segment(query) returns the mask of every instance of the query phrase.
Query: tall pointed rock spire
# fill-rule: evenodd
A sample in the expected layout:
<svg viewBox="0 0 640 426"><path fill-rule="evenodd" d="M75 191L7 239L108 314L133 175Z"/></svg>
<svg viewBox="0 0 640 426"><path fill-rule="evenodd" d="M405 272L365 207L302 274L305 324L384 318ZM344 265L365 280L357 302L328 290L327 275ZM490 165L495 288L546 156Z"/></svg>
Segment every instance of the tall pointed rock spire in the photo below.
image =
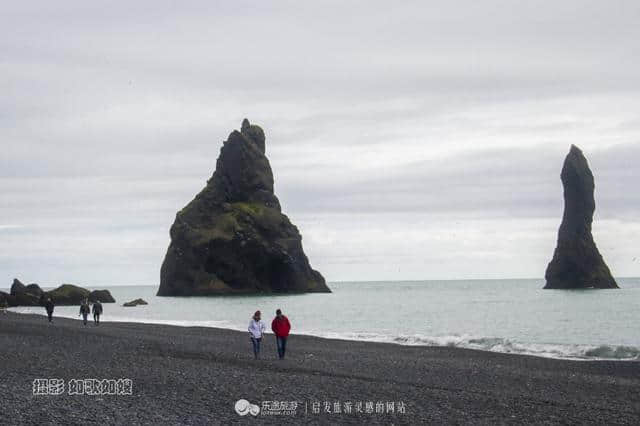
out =
<svg viewBox="0 0 640 426"><path fill-rule="evenodd" d="M546 280L545 289L606 288L618 288L616 283L597 248L592 235L592 222L595 209L594 190L594 178L586 159L580 149L573 144L565 160L561 175L564 191L565 208L562 222L559 228L557 246L552 260L548 265L545 276Z"/></svg>
<svg viewBox="0 0 640 426"><path fill-rule="evenodd" d="M240 131L233 131L224 143L216 164L216 169L206 186L193 200L178 213L170 231L171 239L161 270L159 296L173 296L284 292L330 292L321 274L312 269L304 252L298 230L281 211L279 200L275 195L273 174L265 152L265 135L262 129L244 119Z"/></svg>

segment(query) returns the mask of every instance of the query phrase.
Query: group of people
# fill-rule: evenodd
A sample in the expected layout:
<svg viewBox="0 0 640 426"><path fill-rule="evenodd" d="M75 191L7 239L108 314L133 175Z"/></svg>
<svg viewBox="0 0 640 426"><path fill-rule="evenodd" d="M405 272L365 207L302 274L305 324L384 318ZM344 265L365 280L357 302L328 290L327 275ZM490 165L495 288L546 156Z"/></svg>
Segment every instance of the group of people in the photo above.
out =
<svg viewBox="0 0 640 426"><path fill-rule="evenodd" d="M291 329L291 325L288 318L282 313L281 309L277 309L276 314L271 324L271 329L276 338L276 346L279 359L284 359L286 350L287 340ZM259 359L262 339L267 327L261 317L261 311L257 310L254 314L250 321L248 329L255 359ZM89 313L93 313L94 322L96 326L100 324L100 317L103 312L102 304L98 301L94 302L91 309L89 299L85 298L80 305L79 314L82 317L85 327L87 324ZM44 303L49 322L52 322L55 305L52 299L49 296Z"/></svg>
<svg viewBox="0 0 640 426"><path fill-rule="evenodd" d="M90 309L89 300L85 299L80 306L80 311L79 316L81 315L83 319L83 322L86 327L87 323L87 317L92 310L95 326L99 325L100 321L100 315L102 314L103 310L102 304L98 301L94 302L92 309Z"/></svg>
<svg viewBox="0 0 640 426"><path fill-rule="evenodd" d="M279 308L276 311L276 315L271 324L271 328L276 338L276 345L279 359L284 359L286 350L286 345L291 327L289 320L282 312ZM248 328L250 339L252 343L255 360L259 358L262 338L266 329L266 324L261 320L261 311L256 311L251 320Z"/></svg>
<svg viewBox="0 0 640 426"><path fill-rule="evenodd" d="M99 325L100 319L100 315L102 314L103 310L102 304L98 301L94 302L91 309L88 298L85 298L80 305L80 309L79 316L82 316L84 325L87 326L87 317L92 311L95 325ZM44 306L46 310L49 322L52 322L53 314L55 305L52 299L49 297L45 300Z"/></svg>

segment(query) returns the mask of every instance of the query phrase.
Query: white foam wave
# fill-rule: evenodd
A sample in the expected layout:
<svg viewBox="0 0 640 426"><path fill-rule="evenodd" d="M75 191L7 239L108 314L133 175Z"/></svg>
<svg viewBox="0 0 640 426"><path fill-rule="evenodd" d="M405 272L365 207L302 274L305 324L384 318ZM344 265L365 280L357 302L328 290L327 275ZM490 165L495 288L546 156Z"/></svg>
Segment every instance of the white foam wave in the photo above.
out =
<svg viewBox="0 0 640 426"><path fill-rule="evenodd" d="M436 346L455 347L513 354L531 355L559 359L586 360L640 360L640 348L635 346L615 345L560 344L552 343L525 343L513 341L509 339L496 337L479 337L460 335L427 336L421 335L400 335L396 336L372 333L305 333L312 335L318 335L322 337L351 340L379 342L415 346Z"/></svg>

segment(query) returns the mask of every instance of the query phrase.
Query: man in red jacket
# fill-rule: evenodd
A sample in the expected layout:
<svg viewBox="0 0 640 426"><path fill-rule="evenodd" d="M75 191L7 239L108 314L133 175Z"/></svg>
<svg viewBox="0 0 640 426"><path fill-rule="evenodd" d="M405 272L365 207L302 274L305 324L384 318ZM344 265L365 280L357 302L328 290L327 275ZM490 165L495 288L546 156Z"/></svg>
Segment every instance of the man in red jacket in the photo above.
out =
<svg viewBox="0 0 640 426"><path fill-rule="evenodd" d="M278 351L278 355L280 359L284 359L286 347L286 342L291 328L290 323L287 317L283 315L281 310L277 309L276 313L276 317L273 319L271 327L276 337L276 342Z"/></svg>

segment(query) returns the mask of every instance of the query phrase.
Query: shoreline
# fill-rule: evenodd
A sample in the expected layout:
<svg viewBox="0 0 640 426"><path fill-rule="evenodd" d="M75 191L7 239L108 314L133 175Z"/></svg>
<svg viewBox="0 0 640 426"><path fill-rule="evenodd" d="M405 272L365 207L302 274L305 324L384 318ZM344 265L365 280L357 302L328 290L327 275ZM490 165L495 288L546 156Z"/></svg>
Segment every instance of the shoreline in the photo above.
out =
<svg viewBox="0 0 640 426"><path fill-rule="evenodd" d="M269 423L413 424L425 422L504 423L634 423L640 415L640 363L608 361L579 362L459 348L415 346L331 339L300 335L291 335L286 360L277 361L272 336L266 336L263 343L263 359L254 362L246 332L208 327L191 327L103 321L100 326L83 326L81 321L57 317L50 325L42 315L8 313L0 315L0 368L4 415L12 422L78 424L93 420L109 424L126 423L192 424L197 423ZM40 378L57 378L68 381L79 378L112 379L126 378L132 381L132 395L32 395L33 380ZM313 403L342 403L355 402L404 402L405 413L310 413ZM240 398L258 405L271 401L296 401L299 405L295 415L238 416L233 407Z"/></svg>
<svg viewBox="0 0 640 426"><path fill-rule="evenodd" d="M426 336L410 335L389 336L381 335L365 338L352 338L345 336L351 332L339 333L328 333L324 335L304 331L295 334L302 336L314 337L324 339L372 343L381 343L401 346L422 347L446 347L519 356L532 356L547 359L552 359L583 362L600 361L640 362L640 348L623 344L590 344L526 343L516 342L506 338L466 336L462 335L430 337ZM208 325L209 321L185 321L159 320L137 321L132 318L119 318L113 319L109 316L109 322L139 324L162 325L188 328L192 327L211 328L244 332L244 328L232 326ZM604 352L611 353L622 352L623 357L612 357L589 355L552 354L549 349L563 347L581 348L586 353ZM485 340L498 342L488 348L483 348L478 344L469 344L465 346L451 340L466 340L471 341ZM502 345L528 346L528 349L515 350L509 351L492 349L493 347ZM45 312L16 312L15 309L22 309L26 307L12 307L7 311L20 315L40 315L45 316ZM408 341L412 339L424 340L422 343L403 343L395 340L403 340ZM423 342L428 339L433 342L437 340L444 341L444 344ZM67 319L75 320L79 319L75 316L58 316ZM533 346L540 349L536 352L532 351ZM31 307L36 310L40 307ZM210 321L215 323L220 321Z"/></svg>

